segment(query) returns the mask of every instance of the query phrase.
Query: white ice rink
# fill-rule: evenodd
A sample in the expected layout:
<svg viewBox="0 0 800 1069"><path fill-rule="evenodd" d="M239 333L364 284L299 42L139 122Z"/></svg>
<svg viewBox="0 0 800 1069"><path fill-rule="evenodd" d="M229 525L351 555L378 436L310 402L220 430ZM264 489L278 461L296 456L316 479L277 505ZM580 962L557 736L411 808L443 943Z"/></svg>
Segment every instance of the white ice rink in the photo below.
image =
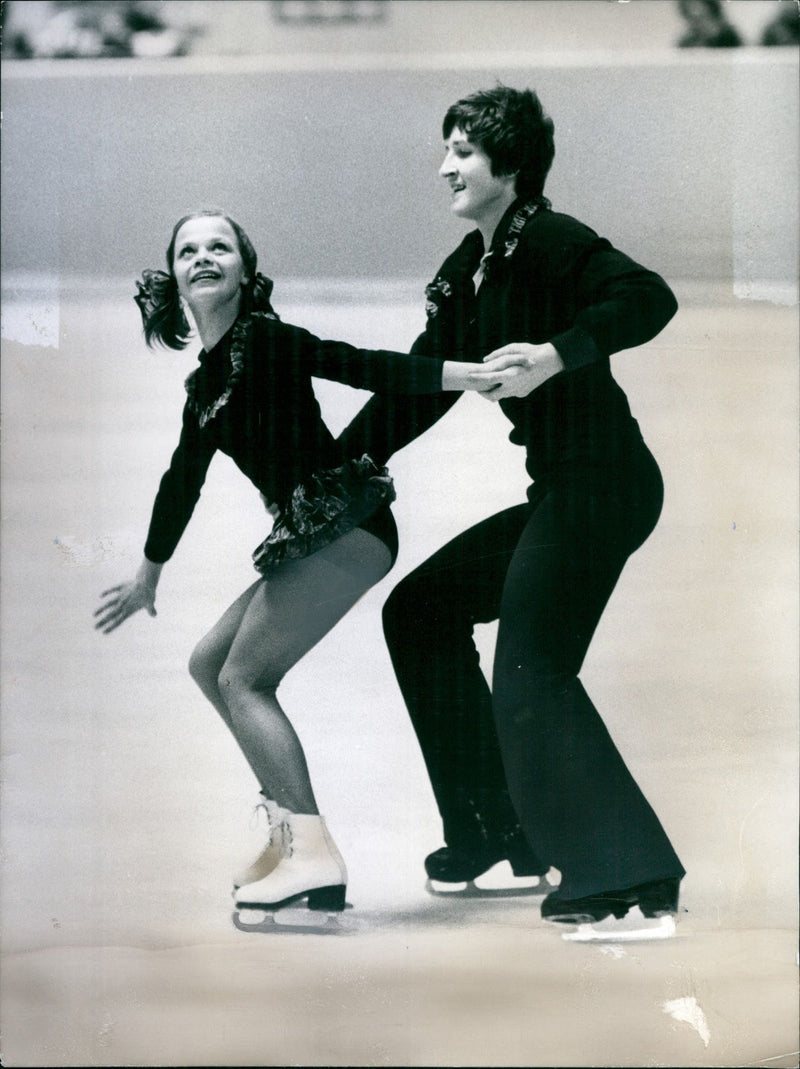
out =
<svg viewBox="0 0 800 1069"><path fill-rule="evenodd" d="M60 302L57 348L3 343L3 422L3 1063L9 1065L255 1065L796 1066L796 954L797 310L758 302L701 307L689 301L654 344L614 357L614 367L665 475L667 504L656 532L628 565L590 650L583 679L688 869L677 938L660 944L570 946L540 920L535 899L447 902L425 895L421 860L440 840L437 814L380 632L379 609L394 583L450 535L497 508L520 500L525 484L521 452L506 441L506 423L496 407L471 396L393 462L402 553L390 574L286 680L281 695L307 749L319 800L349 865L346 935L244 935L231 925L230 872L246 846L255 782L213 712L196 692L185 668L192 645L251 579L250 551L263 536L264 514L257 495L225 457L217 456L195 517L161 583L156 620L140 614L108 638L93 632L91 616L101 590L129 576L137 565L155 487L176 440L182 389L196 346L181 356L144 349L133 303L114 292ZM416 334L421 304L287 304L277 283L276 304L283 316L321 334L400 348ZM343 387L324 385L321 400L334 429L365 397ZM481 651L491 655L493 629L482 628Z"/></svg>

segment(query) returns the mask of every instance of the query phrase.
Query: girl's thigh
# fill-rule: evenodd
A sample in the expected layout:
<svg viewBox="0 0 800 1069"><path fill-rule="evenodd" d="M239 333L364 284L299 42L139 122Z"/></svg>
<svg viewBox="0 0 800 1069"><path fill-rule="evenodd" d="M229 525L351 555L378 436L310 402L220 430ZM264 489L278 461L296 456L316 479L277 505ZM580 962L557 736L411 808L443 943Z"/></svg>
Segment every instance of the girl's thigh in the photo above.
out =
<svg viewBox="0 0 800 1069"><path fill-rule="evenodd" d="M318 642L322 639L363 595L389 571L392 555L383 542L370 533L356 528L307 558L284 562L266 579L259 583L245 611L225 664L225 670L242 681L273 686Z"/></svg>
<svg viewBox="0 0 800 1069"><path fill-rule="evenodd" d="M225 661L255 592L262 580L257 580L240 595L227 609L208 633L203 636L194 649L190 661L190 670L195 677L215 682L221 668Z"/></svg>

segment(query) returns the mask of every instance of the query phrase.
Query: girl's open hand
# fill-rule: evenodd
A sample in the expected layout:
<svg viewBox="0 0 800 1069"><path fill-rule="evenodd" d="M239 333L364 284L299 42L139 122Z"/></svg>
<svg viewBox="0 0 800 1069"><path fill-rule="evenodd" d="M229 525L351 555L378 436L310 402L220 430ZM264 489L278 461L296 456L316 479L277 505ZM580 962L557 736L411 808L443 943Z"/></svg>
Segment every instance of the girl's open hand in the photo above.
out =
<svg viewBox="0 0 800 1069"><path fill-rule="evenodd" d="M103 592L101 596L103 600L93 616L96 618L95 629L107 634L114 630L130 616L141 609L145 609L150 616L156 616L155 601L155 590L135 579L134 581L117 585Z"/></svg>

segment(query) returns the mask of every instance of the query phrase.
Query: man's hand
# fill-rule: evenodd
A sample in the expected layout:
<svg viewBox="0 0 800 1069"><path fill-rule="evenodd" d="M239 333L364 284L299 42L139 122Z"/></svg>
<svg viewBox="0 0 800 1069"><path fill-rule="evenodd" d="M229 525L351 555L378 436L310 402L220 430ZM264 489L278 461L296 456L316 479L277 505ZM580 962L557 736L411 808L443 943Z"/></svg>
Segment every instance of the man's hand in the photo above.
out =
<svg viewBox="0 0 800 1069"><path fill-rule="evenodd" d="M525 397L550 378L564 370L563 361L554 346L549 343L538 345L527 343L511 343L488 354L484 359L482 371L470 372L469 379L475 389L488 399L494 401L512 397Z"/></svg>

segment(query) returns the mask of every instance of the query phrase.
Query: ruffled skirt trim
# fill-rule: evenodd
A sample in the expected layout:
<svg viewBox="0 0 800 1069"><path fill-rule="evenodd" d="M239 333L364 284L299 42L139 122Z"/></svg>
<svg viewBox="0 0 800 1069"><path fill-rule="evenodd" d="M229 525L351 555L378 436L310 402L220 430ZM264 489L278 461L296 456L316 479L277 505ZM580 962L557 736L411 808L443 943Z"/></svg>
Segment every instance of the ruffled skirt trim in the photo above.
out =
<svg viewBox="0 0 800 1069"><path fill-rule="evenodd" d="M386 467L379 469L368 455L364 454L359 460L349 460L339 467L314 474L307 482L296 487L287 506L282 512L269 535L253 552L254 567L263 575L267 575L285 561L305 558L361 524L382 506L396 500L394 485Z"/></svg>

